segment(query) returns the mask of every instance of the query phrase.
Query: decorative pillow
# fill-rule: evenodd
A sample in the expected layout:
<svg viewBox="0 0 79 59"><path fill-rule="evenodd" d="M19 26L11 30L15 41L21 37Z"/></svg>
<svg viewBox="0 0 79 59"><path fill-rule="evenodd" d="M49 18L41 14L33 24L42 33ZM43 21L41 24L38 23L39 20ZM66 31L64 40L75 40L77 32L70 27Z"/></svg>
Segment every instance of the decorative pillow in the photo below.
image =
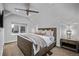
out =
<svg viewBox="0 0 79 59"><path fill-rule="evenodd" d="M54 32L50 30L46 32L46 35L49 36L53 36L53 34Z"/></svg>
<svg viewBox="0 0 79 59"><path fill-rule="evenodd" d="M55 31L51 31L51 36L53 36L54 32Z"/></svg>
<svg viewBox="0 0 79 59"><path fill-rule="evenodd" d="M43 30L38 30L38 33L41 33L42 31Z"/></svg>
<svg viewBox="0 0 79 59"><path fill-rule="evenodd" d="M45 35L45 33L34 33L40 35Z"/></svg>
<svg viewBox="0 0 79 59"><path fill-rule="evenodd" d="M42 32L42 34L46 34L45 30L42 30L41 34Z"/></svg>
<svg viewBox="0 0 79 59"><path fill-rule="evenodd" d="M46 35L49 36L51 35L51 32L50 31L46 31Z"/></svg>
<svg viewBox="0 0 79 59"><path fill-rule="evenodd" d="M35 34L44 35L47 33L43 30L39 30L38 32L35 32Z"/></svg>

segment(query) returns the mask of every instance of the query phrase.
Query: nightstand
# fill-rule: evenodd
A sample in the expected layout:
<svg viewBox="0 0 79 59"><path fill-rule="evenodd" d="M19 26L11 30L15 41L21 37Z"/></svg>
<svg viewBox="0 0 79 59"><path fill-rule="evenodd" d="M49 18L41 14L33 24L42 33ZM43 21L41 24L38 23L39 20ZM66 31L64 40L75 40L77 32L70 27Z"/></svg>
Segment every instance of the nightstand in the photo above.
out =
<svg viewBox="0 0 79 59"><path fill-rule="evenodd" d="M63 48L74 51L79 52L79 41L75 41L70 39L71 40L66 39L62 39L64 38L60 39L60 46Z"/></svg>

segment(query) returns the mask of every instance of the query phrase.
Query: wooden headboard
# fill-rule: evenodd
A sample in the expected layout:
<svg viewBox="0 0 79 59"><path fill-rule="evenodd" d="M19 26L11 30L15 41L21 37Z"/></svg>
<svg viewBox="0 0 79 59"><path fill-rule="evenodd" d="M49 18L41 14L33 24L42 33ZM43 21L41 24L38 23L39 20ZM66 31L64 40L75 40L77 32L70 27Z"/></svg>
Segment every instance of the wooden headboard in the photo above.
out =
<svg viewBox="0 0 79 59"><path fill-rule="evenodd" d="M49 30L53 31L53 35L56 41L57 37L57 29L55 28L38 28L38 32L40 30L45 31L45 30L49 31Z"/></svg>

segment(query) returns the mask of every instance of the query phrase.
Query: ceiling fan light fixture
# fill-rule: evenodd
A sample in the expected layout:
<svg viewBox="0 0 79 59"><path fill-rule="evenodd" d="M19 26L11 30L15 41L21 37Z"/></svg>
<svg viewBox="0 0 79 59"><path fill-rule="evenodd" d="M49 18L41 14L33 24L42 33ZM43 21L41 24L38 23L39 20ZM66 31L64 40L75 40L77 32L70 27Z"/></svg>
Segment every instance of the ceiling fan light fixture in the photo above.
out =
<svg viewBox="0 0 79 59"><path fill-rule="evenodd" d="M15 9L17 10L14 11L19 12L20 10Z"/></svg>
<svg viewBox="0 0 79 59"><path fill-rule="evenodd" d="M15 9L16 12L19 12L21 10Z"/></svg>

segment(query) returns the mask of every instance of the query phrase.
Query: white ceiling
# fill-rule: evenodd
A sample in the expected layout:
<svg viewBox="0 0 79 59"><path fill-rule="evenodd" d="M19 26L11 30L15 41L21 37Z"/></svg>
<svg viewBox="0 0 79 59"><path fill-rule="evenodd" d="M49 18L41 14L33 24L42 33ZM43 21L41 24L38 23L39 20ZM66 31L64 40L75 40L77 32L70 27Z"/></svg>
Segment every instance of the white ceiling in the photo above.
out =
<svg viewBox="0 0 79 59"><path fill-rule="evenodd" d="M51 7L52 8L57 7L62 8L62 11L64 9L69 11L70 12L75 13L79 13L79 4L77 3L76 3L72 4L74 3L68 4L69 3L65 4L67 3L63 4L65 3L62 4L58 3L60 4L52 3L53 4L49 3L51 4L45 3L31 3L30 5L30 9L37 10L39 10L43 7L49 7L47 8ZM16 13L15 8L27 9L28 8L28 4L26 3L5 3L2 5L2 3L0 3L0 10L3 10L4 9L14 13ZM26 12L20 11L18 12L23 13L24 13ZM60 8L59 10L61 10ZM4 8L3 6L4 5Z"/></svg>
<svg viewBox="0 0 79 59"><path fill-rule="evenodd" d="M38 14L31 13L30 17L35 18L37 19L38 18L38 19L44 19L44 18L51 19L52 17L54 17L54 19L57 19L58 21L60 21L60 22L66 22L63 19L65 19L67 22L68 20L72 20L73 23L74 21L78 21L79 18L79 4L78 3L70 3L68 4L68 3L32 3L30 4L30 9L33 9L33 10L38 10L40 13ZM27 9L28 8L28 4L27 3L5 3L5 4L0 4L0 10L2 10L4 9L7 10L5 14L6 14L7 17L9 15L13 13L13 14L22 15L22 16L26 16L26 13L22 11L18 11L17 13L16 11L15 8ZM76 19L74 20L74 19ZM49 17L48 16L49 16ZM48 18L47 17L48 17ZM59 20L60 19L60 20ZM39 22L39 21L38 21Z"/></svg>

